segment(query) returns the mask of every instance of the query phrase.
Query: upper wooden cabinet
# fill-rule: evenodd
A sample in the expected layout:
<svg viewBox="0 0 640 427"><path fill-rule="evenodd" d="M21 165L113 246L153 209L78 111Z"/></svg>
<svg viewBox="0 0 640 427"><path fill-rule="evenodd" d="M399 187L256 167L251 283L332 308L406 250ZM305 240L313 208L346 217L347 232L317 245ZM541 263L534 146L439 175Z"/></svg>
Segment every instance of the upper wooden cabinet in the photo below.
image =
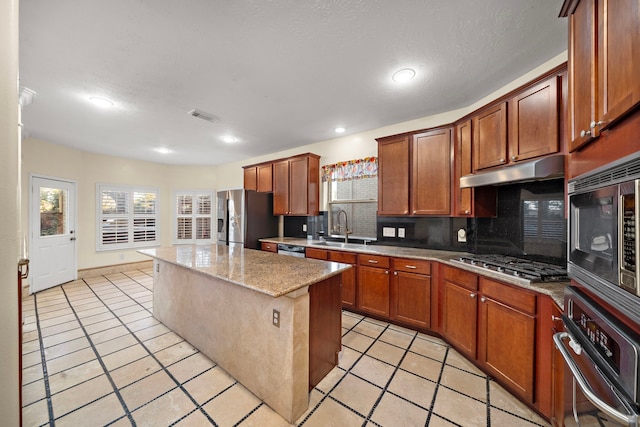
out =
<svg viewBox="0 0 640 427"><path fill-rule="evenodd" d="M252 190L260 192L273 192L273 166L271 162L266 164L244 166L244 190Z"/></svg>
<svg viewBox="0 0 640 427"><path fill-rule="evenodd" d="M503 102L479 113L473 117L473 166L475 171L491 167L503 165L507 162L507 103Z"/></svg>
<svg viewBox="0 0 640 427"><path fill-rule="evenodd" d="M312 154L305 154L274 162L273 166L274 215L318 215L319 205L319 156Z"/></svg>
<svg viewBox="0 0 640 427"><path fill-rule="evenodd" d="M441 128L422 133L389 137L378 140L379 173L378 186L378 215L449 215L451 211L451 164L452 160L451 141L451 128Z"/></svg>
<svg viewBox="0 0 640 427"><path fill-rule="evenodd" d="M640 101L640 2L636 0L565 0L560 15L569 18L569 113L570 151L576 150L599 135L600 131L612 125Z"/></svg>

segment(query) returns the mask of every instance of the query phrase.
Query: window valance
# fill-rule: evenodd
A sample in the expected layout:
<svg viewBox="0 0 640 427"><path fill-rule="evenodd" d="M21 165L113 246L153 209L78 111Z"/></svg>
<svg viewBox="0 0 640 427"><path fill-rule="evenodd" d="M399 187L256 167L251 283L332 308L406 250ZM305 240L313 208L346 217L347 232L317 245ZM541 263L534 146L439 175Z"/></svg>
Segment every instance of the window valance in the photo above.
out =
<svg viewBox="0 0 640 427"><path fill-rule="evenodd" d="M356 179L376 177L378 174L378 157L367 157L362 159L352 160L322 166L321 171L322 182L340 181L344 181Z"/></svg>

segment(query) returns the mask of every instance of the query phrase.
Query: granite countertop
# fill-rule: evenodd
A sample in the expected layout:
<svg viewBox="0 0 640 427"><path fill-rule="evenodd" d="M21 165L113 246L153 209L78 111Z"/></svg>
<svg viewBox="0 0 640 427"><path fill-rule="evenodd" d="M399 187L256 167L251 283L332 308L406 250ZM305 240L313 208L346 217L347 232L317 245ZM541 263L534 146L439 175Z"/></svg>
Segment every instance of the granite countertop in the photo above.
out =
<svg viewBox="0 0 640 427"><path fill-rule="evenodd" d="M339 274L352 267L347 264L284 256L273 253L249 249L238 246L213 245L185 245L138 250L138 252L162 261L181 266L205 275L223 280L275 297L279 297Z"/></svg>
<svg viewBox="0 0 640 427"><path fill-rule="evenodd" d="M564 305L564 290L571 282L529 283L527 280L494 272L489 270L456 261L458 257L469 254L460 252L380 245L369 245L350 243L346 244L338 242L327 242L319 240L286 237L260 238L261 242L279 243L324 249L372 254L377 255L418 259L436 261L494 279L550 296L558 306L562 309Z"/></svg>

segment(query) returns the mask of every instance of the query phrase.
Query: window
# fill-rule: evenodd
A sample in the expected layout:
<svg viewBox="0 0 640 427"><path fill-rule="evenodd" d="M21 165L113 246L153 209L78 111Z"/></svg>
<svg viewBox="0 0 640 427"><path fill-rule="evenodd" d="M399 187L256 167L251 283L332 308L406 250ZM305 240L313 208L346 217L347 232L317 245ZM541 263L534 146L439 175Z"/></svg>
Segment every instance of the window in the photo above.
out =
<svg viewBox="0 0 640 427"><path fill-rule="evenodd" d="M213 192L209 191L177 191L174 196L174 243L178 244L197 243L210 243L212 240L212 210Z"/></svg>
<svg viewBox="0 0 640 427"><path fill-rule="evenodd" d="M101 251L153 246L157 245L158 225L158 190L153 188L116 186L98 184L97 189L97 250Z"/></svg>

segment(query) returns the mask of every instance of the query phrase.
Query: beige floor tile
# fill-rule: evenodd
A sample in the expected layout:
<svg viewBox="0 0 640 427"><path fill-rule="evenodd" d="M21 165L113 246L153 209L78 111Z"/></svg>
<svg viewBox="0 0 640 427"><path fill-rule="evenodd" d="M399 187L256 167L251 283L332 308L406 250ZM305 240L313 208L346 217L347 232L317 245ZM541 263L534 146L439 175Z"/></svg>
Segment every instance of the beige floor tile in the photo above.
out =
<svg viewBox="0 0 640 427"><path fill-rule="evenodd" d="M541 425L550 427L550 424L538 417L524 419L495 408L491 408L490 412L491 424L493 426L528 427L533 427ZM595 427L599 424L595 424Z"/></svg>
<svg viewBox="0 0 640 427"><path fill-rule="evenodd" d="M120 320L114 318L110 320L99 322L88 325L85 326L85 329L88 334L93 335L99 332L105 331L114 328L123 326Z"/></svg>
<svg viewBox="0 0 640 427"><path fill-rule="evenodd" d="M487 409L486 404L479 402L443 387L439 387L437 393L436 399L433 412L449 420L467 427L485 427L487 424Z"/></svg>
<svg viewBox="0 0 640 427"><path fill-rule="evenodd" d="M354 331L373 338L375 339L378 338L385 329L385 327L378 324L373 323L367 320L364 320L354 327L353 330Z"/></svg>
<svg viewBox="0 0 640 427"><path fill-rule="evenodd" d="M109 312L105 312L105 313L98 314L96 315L83 318L81 320L82 325L86 327L86 326L105 321L112 320L115 318L113 314Z"/></svg>
<svg viewBox="0 0 640 427"><path fill-rule="evenodd" d="M432 414L432 415L429 421L429 427L458 427L458 424L455 424L444 419L436 414Z"/></svg>
<svg viewBox="0 0 640 427"><path fill-rule="evenodd" d="M104 314L109 312L108 308L101 304L100 303L101 306L80 312L79 311L78 316L81 320L84 319L89 318L94 316Z"/></svg>
<svg viewBox="0 0 640 427"><path fill-rule="evenodd" d="M141 341L145 341L154 338L172 331L163 324L158 324L135 332L135 334Z"/></svg>
<svg viewBox="0 0 640 427"><path fill-rule="evenodd" d="M42 379L31 383L23 383L22 390L22 405L26 406L37 401L42 399L46 397L46 394L44 384L44 380Z"/></svg>
<svg viewBox="0 0 640 427"><path fill-rule="evenodd" d="M22 357L22 365L23 367L27 367L42 363L42 357L40 352L39 351L35 351L27 354L23 354Z"/></svg>
<svg viewBox="0 0 640 427"><path fill-rule="evenodd" d="M433 381L437 382L442 365L442 363L414 353L407 353L400 366L400 368L412 373L416 374Z"/></svg>
<svg viewBox="0 0 640 427"><path fill-rule="evenodd" d="M342 338L343 349L345 345L360 352L365 352L368 348L374 341L374 339L368 336L352 331L351 331Z"/></svg>
<svg viewBox="0 0 640 427"><path fill-rule="evenodd" d="M137 303L126 296L115 299L117 300L113 300L115 301L103 299L103 301L110 309L115 311L126 307L137 306Z"/></svg>
<svg viewBox="0 0 640 427"><path fill-rule="evenodd" d="M347 328L351 328L354 326L364 318L363 316L354 314L355 313L349 313L343 312L342 315L342 326Z"/></svg>
<svg viewBox="0 0 640 427"><path fill-rule="evenodd" d="M84 331L80 328L47 337L43 337L42 342L43 340L43 346L46 348L62 343L73 340L77 338L84 337L85 335Z"/></svg>
<svg viewBox="0 0 640 427"><path fill-rule="evenodd" d="M185 382L205 371L217 365L201 353L196 353L188 357L169 366L168 367L169 372L181 383Z"/></svg>
<svg viewBox="0 0 640 427"><path fill-rule="evenodd" d="M208 418L199 410L196 410L190 414L176 424L174 426L185 427L209 427L212 425Z"/></svg>
<svg viewBox="0 0 640 427"><path fill-rule="evenodd" d="M424 426L429 412L389 393L385 393L371 416L371 420L383 426Z"/></svg>
<svg viewBox="0 0 640 427"><path fill-rule="evenodd" d="M415 331L412 335L406 333L389 328L384 332L380 338L380 340L393 345L400 348L404 349L408 348L415 335Z"/></svg>
<svg viewBox="0 0 640 427"><path fill-rule="evenodd" d="M185 341L181 342L156 353L154 355L160 362L164 366L168 366L173 364L189 356L198 352L198 350Z"/></svg>
<svg viewBox="0 0 640 427"><path fill-rule="evenodd" d="M355 413L329 398L326 398L311 415L305 423L304 427L357 427L362 426L365 419Z"/></svg>
<svg viewBox="0 0 640 427"><path fill-rule="evenodd" d="M170 425L195 409L195 406L189 398L179 389L175 389L137 410L132 414L137 426L142 427L153 427Z"/></svg>
<svg viewBox="0 0 640 427"><path fill-rule="evenodd" d="M137 312L125 315L119 317L121 321L125 323L126 324L137 322L137 321L152 317L151 313L147 312L146 310L142 310Z"/></svg>
<svg viewBox="0 0 640 427"><path fill-rule="evenodd" d="M365 355L351 368L351 373L369 381L381 387L385 387L392 375L395 369L395 367L388 364L372 358L366 355Z"/></svg>
<svg viewBox="0 0 640 427"><path fill-rule="evenodd" d="M95 345L96 349L100 355L102 357L120 350L122 350L138 343L138 342L133 335L129 334Z"/></svg>
<svg viewBox="0 0 640 427"><path fill-rule="evenodd" d="M97 399L113 393L113 389L106 376L107 375L103 375L56 394L52 395L51 399L55 418L60 417L75 409L85 405Z"/></svg>
<svg viewBox="0 0 640 427"><path fill-rule="evenodd" d="M134 313L136 313L140 311L144 311L146 312L139 304L136 304L117 309L112 309L115 315L119 317L129 314Z"/></svg>
<svg viewBox="0 0 640 427"><path fill-rule="evenodd" d="M263 404L245 420L241 424L242 427L288 427L292 425L265 404Z"/></svg>
<svg viewBox="0 0 640 427"><path fill-rule="evenodd" d="M63 371L53 375L49 374L49 386L52 395L74 386L80 383L104 374L102 367L97 359L95 359L88 362Z"/></svg>
<svg viewBox="0 0 640 427"><path fill-rule="evenodd" d="M24 367L22 371L23 379L23 384L27 384L38 380L43 378L43 370L41 364L25 368Z"/></svg>
<svg viewBox="0 0 640 427"><path fill-rule="evenodd" d="M441 384L451 389L458 391L481 401L486 402L487 394L487 379L483 376L481 377L451 366L445 365L442 375Z"/></svg>
<svg viewBox="0 0 640 427"><path fill-rule="evenodd" d="M138 344L108 355L102 358L103 362L108 370L113 370L117 368L142 358L148 356L148 352L140 345Z"/></svg>
<svg viewBox="0 0 640 427"><path fill-rule="evenodd" d="M158 320L152 317L146 317L148 318L141 319L127 324L128 328L133 332L135 332L139 330L147 328L160 323Z"/></svg>
<svg viewBox="0 0 640 427"><path fill-rule="evenodd" d="M58 357L73 353L80 350L89 348L90 344L85 336L81 336L81 337L67 341L45 348L45 358L48 360L52 360Z"/></svg>
<svg viewBox="0 0 640 427"><path fill-rule="evenodd" d="M184 384L184 387L195 400L201 405L208 401L221 392L235 383L235 379L230 376L223 370L217 366Z"/></svg>
<svg viewBox="0 0 640 427"><path fill-rule="evenodd" d="M130 411L134 410L173 389L177 387L176 383L163 371L159 371L153 374L125 387L119 390Z"/></svg>
<svg viewBox="0 0 640 427"><path fill-rule="evenodd" d="M98 332L93 333L90 335L92 342L96 345L100 344L118 337L127 335L129 333L125 327L121 325L117 325L119 326L114 327Z"/></svg>
<svg viewBox="0 0 640 427"><path fill-rule="evenodd" d="M349 370L362 354L347 347L343 346L339 357L339 361L338 366L345 370Z"/></svg>
<svg viewBox="0 0 640 427"><path fill-rule="evenodd" d="M443 361L445 357L447 349L447 345L442 345L429 340L418 337L416 337L411 346L410 351L436 360Z"/></svg>
<svg viewBox="0 0 640 427"><path fill-rule="evenodd" d="M69 315L73 316L73 312L71 308L67 307L57 310L53 310L48 312L40 313L39 311L38 315L40 322L42 328L42 322L50 319L59 318L63 316L69 316ZM26 319L27 314L23 308L23 313ZM35 310L33 313L33 321L35 321ZM75 318L64 320L67 321L76 319Z"/></svg>
<svg viewBox="0 0 640 427"><path fill-rule="evenodd" d="M69 331L80 327L80 324L76 320L72 320L67 322L43 328L41 328L41 334L43 337L47 337Z"/></svg>
<svg viewBox="0 0 640 427"><path fill-rule="evenodd" d="M307 411L303 414L296 420L295 425L301 424L308 416L308 415L312 413L325 395L320 392L316 389L313 389L309 394L309 400L308 407Z"/></svg>
<svg viewBox="0 0 640 427"><path fill-rule="evenodd" d="M218 425L223 426L229 426L234 425L248 413L262 403L245 388L237 383L226 391L203 407L205 410Z"/></svg>
<svg viewBox="0 0 640 427"><path fill-rule="evenodd" d="M436 383L422 378L413 374L398 369L388 387L388 390L425 408L430 408L433 397L435 391Z"/></svg>
<svg viewBox="0 0 640 427"><path fill-rule="evenodd" d="M41 426L49 422L49 418L47 402L43 399L22 408L22 416L23 418L22 427L32 427Z"/></svg>
<svg viewBox="0 0 640 427"><path fill-rule="evenodd" d="M169 332L167 333L148 340L144 341L144 344L148 350L154 353L184 341L182 337L173 332Z"/></svg>
<svg viewBox="0 0 640 427"><path fill-rule="evenodd" d="M132 383L161 370L161 366L150 356L148 356L110 371L110 374L114 382L118 388L122 388Z"/></svg>
<svg viewBox="0 0 640 427"><path fill-rule="evenodd" d="M347 373L338 367L334 367L315 387L316 388L324 392L324 393L328 393L335 385L335 384Z"/></svg>
<svg viewBox="0 0 640 427"><path fill-rule="evenodd" d="M348 374L336 387L331 393L330 396L343 403L348 403L348 406L357 411L363 416L367 415L382 392L382 389L368 383L363 380L352 375Z"/></svg>
<svg viewBox="0 0 640 427"><path fill-rule="evenodd" d="M115 393L112 393L63 417L55 420L56 427L74 427L91 424L96 426L105 425L125 415L125 411Z"/></svg>
<svg viewBox="0 0 640 427"><path fill-rule="evenodd" d="M451 365L470 372L474 373L478 375L484 375L484 373L463 356L456 351L451 347L447 355L446 364Z"/></svg>
<svg viewBox="0 0 640 427"><path fill-rule="evenodd" d="M369 349L366 354L395 366L399 363L403 356L405 352L405 350L378 340Z"/></svg>
<svg viewBox="0 0 640 427"><path fill-rule="evenodd" d="M35 352L39 352L40 350L40 345L39 340L31 340L33 341L29 341L22 344L22 350L23 354L24 354Z"/></svg>
<svg viewBox="0 0 640 427"><path fill-rule="evenodd" d="M100 300L94 299L92 301L82 304L73 303L74 309L80 318L85 318L92 315L84 312L91 310L98 308L104 309L104 304Z"/></svg>
<svg viewBox="0 0 640 427"><path fill-rule="evenodd" d="M87 348L52 359L47 361L47 368L49 376L55 374L96 359L96 355L91 348Z"/></svg>
<svg viewBox="0 0 640 427"><path fill-rule="evenodd" d="M490 381L490 402L491 406L496 407L517 415L521 417L539 424L546 425L546 422L536 413L523 403L518 400L501 386L494 381Z"/></svg>

